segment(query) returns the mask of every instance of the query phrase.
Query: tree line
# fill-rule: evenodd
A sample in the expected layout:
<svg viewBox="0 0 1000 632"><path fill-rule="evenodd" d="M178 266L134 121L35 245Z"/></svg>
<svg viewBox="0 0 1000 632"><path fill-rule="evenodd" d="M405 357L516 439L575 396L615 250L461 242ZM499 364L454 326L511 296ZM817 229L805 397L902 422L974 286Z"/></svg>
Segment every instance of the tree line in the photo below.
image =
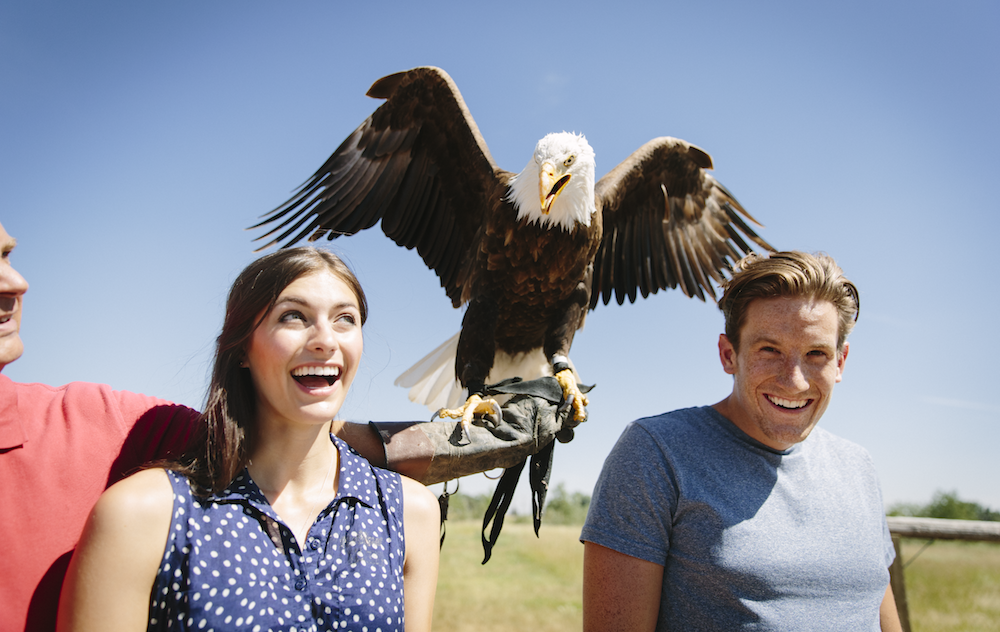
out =
<svg viewBox="0 0 1000 632"><path fill-rule="evenodd" d="M991 521L1000 521L1000 512L974 502L961 500L956 491L936 491L928 504L898 503L889 507L886 515L895 516L924 517L950 519ZM582 492L568 492L561 482L548 495L543 515L543 524L564 525L583 525L591 498ZM492 498L492 494L469 495L457 493L449 496L448 519L456 521L481 521ZM531 515L520 515L513 511L505 519L514 522L531 521Z"/></svg>
<svg viewBox="0 0 1000 632"><path fill-rule="evenodd" d="M590 502L590 496L580 492L569 492L561 482L548 493L543 513L542 525L583 525ZM469 495L456 492L448 497L447 519L455 521L482 521L492 498L492 494ZM511 522L531 522L531 515L521 515L512 510L504 520Z"/></svg>
<svg viewBox="0 0 1000 632"><path fill-rule="evenodd" d="M975 502L964 501L960 499L955 491L948 492L938 491L933 496L930 503L923 505L912 503L899 503L891 506L886 515L895 516L922 517L950 519L990 521L1000 521L1000 513Z"/></svg>

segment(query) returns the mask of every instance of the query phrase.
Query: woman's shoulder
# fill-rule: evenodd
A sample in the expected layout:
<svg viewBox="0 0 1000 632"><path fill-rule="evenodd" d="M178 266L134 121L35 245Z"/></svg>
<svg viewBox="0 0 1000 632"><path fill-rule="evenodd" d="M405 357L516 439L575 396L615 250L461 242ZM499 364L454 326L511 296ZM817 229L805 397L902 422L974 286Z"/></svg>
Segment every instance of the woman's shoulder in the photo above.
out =
<svg viewBox="0 0 1000 632"><path fill-rule="evenodd" d="M412 518L421 522L427 521L437 524L440 519L440 505L433 493L423 484L408 477L400 475L404 506L404 513L407 520Z"/></svg>
<svg viewBox="0 0 1000 632"><path fill-rule="evenodd" d="M60 627L74 629L138 629L148 621L149 598L169 534L172 511L172 487L164 469L142 470L113 485L104 492L91 513L67 573L60 604Z"/></svg>
<svg viewBox="0 0 1000 632"><path fill-rule="evenodd" d="M173 504L173 489L165 469L159 468L143 469L110 486L102 495L94 509L94 520L111 521L120 525L134 521L143 524L169 523L171 517Z"/></svg>

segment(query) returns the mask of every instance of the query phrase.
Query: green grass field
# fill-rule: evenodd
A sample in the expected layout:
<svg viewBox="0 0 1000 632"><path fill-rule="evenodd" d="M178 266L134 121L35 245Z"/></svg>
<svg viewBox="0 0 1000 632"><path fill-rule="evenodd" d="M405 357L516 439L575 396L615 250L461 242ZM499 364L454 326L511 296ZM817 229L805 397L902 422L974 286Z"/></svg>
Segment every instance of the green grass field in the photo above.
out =
<svg viewBox="0 0 1000 632"><path fill-rule="evenodd" d="M903 540L903 563L913 560L904 571L912 632L963 632L1000 631L1000 544L972 542L936 541L914 559L914 555L924 546L926 540Z"/></svg>
<svg viewBox="0 0 1000 632"><path fill-rule="evenodd" d="M558 632L582 630L582 568L583 546L578 540L580 526L543 525L538 539L529 523L505 523L489 563L482 565L481 523L449 521L446 540L441 553L441 563L434 615L434 630L448 632L523 632L538 630Z"/></svg>
<svg viewBox="0 0 1000 632"><path fill-rule="evenodd" d="M443 632L525 632L529 630L578 631L582 628L582 563L583 547L578 541L580 526L543 525L540 538L536 538L529 523L506 523L488 565L481 565L483 555L480 537L480 522L449 522L447 538L441 555L441 567L435 606L434 629ZM926 549L905 571L912 632L963 632L1000 631L1000 544L937 541ZM911 559L924 544L923 540L904 540L903 546L904 561Z"/></svg>

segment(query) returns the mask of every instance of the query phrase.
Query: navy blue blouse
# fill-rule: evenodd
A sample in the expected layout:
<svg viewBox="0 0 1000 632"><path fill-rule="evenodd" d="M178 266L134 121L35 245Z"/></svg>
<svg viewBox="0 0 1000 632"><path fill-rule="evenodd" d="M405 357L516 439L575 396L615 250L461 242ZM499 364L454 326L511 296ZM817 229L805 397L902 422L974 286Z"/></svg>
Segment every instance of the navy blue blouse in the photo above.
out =
<svg viewBox="0 0 1000 632"><path fill-rule="evenodd" d="M368 632L403 631L403 572L404 550L401 482L398 474L373 467L341 440L330 435L340 454L340 477L336 498L322 511L310 529L303 550L288 527L282 522L245 469L221 494L200 500L192 495L188 479L168 470L174 493L174 511L165 552L151 596L149 630L239 630L256 631L352 630Z"/></svg>

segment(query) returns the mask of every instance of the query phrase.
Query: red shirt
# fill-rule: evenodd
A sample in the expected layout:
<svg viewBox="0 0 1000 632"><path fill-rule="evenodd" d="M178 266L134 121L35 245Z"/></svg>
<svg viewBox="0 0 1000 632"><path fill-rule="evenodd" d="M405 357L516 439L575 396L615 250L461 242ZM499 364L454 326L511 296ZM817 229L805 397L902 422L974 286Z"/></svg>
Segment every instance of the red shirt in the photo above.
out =
<svg viewBox="0 0 1000 632"><path fill-rule="evenodd" d="M185 448L199 414L189 408L143 395L113 390L105 385L76 382L57 388L41 384L20 384L0 374L0 632L54 630L59 593L71 554L93 505L105 488L150 461L177 456Z"/></svg>

